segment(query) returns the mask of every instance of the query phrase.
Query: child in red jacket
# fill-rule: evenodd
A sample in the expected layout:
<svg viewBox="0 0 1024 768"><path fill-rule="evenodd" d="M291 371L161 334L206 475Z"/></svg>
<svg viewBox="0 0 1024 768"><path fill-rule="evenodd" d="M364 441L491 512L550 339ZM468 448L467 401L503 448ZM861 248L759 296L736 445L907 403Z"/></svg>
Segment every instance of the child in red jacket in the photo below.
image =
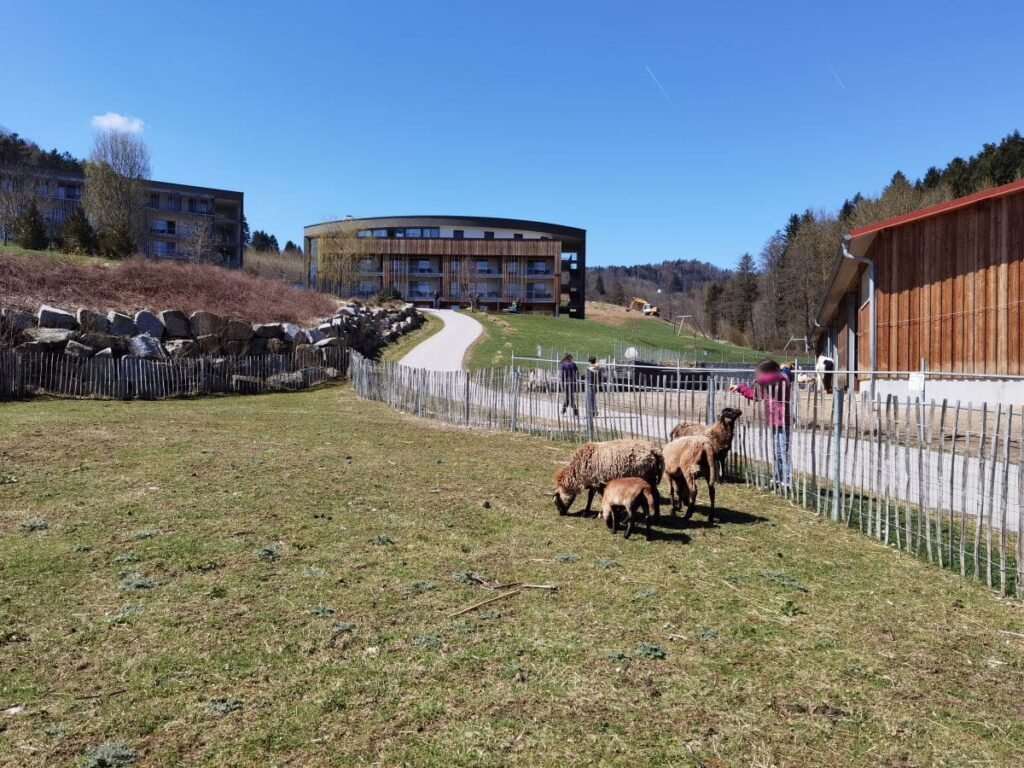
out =
<svg viewBox="0 0 1024 768"><path fill-rule="evenodd" d="M782 488L788 488L791 481L791 459L790 450L791 422L791 393L793 381L793 371L787 367L782 367L774 360L766 359L757 364L755 371L755 379L753 385L737 384L730 387L729 392L738 392L749 400L761 399L764 403L765 423L771 432L774 455L773 477L776 485Z"/></svg>

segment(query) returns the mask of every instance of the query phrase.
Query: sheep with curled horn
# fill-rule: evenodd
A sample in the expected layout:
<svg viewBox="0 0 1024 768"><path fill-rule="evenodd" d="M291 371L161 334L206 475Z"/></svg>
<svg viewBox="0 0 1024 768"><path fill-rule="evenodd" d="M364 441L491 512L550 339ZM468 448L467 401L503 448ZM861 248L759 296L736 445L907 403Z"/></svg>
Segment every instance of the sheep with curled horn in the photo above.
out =
<svg viewBox="0 0 1024 768"><path fill-rule="evenodd" d="M554 502L559 515L566 515L577 495L587 489L588 495L586 506L582 514L590 514L594 493L603 491L609 481L623 477L637 477L646 481L654 490L654 516L660 516L659 496L657 488L662 476L665 464L660 446L650 441L639 439L622 439L584 444L578 449L567 464L556 473L554 478L556 486Z"/></svg>
<svg viewBox="0 0 1024 768"><path fill-rule="evenodd" d="M731 450L735 431L735 422L743 414L739 408L726 407L721 412L717 421L710 425L702 424L698 422L679 422L672 430L669 437L673 440L685 436L700 436L707 437L712 443L717 464L717 474L719 478L724 477L727 457Z"/></svg>
<svg viewBox="0 0 1024 768"><path fill-rule="evenodd" d="M709 491L710 505L708 516L709 523L714 523L717 471L713 442L709 439L701 436L683 436L672 441L664 447L665 473L669 480L673 515L685 504L687 509L683 519L688 520L692 515L697 501L697 479L704 478L707 482Z"/></svg>

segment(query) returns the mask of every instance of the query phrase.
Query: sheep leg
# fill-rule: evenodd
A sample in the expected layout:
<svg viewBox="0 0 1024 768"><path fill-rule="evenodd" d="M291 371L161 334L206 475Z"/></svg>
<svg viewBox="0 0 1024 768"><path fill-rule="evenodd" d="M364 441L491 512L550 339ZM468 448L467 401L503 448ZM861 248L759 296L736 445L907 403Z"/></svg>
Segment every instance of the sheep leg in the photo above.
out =
<svg viewBox="0 0 1024 768"><path fill-rule="evenodd" d="M671 512L672 516L675 516L677 512L677 499L682 497L681 489L678 488L678 478L674 475L670 475L669 479L671 506Z"/></svg>
<svg viewBox="0 0 1024 768"><path fill-rule="evenodd" d="M610 526L612 535L616 534L618 530L618 517L615 506L611 506L609 509L610 520L608 520L608 525Z"/></svg>
<svg viewBox="0 0 1024 768"><path fill-rule="evenodd" d="M583 516L591 516L591 507L592 503L596 490L595 488L591 487L587 489L588 491L587 503L582 513Z"/></svg>
<svg viewBox="0 0 1024 768"><path fill-rule="evenodd" d="M708 523L713 525L715 516L715 505L716 489L714 484L708 484L709 491L710 507L708 515Z"/></svg>
<svg viewBox="0 0 1024 768"><path fill-rule="evenodd" d="M627 506L626 511L627 515L626 526L624 534L624 539L629 539L633 531L635 516L635 509L631 509Z"/></svg>
<svg viewBox="0 0 1024 768"><path fill-rule="evenodd" d="M683 517L683 521L688 520L692 517L695 508L697 495L696 486L696 479L693 480L692 491L690 485L684 478L684 485L686 489L686 502L687 508Z"/></svg>

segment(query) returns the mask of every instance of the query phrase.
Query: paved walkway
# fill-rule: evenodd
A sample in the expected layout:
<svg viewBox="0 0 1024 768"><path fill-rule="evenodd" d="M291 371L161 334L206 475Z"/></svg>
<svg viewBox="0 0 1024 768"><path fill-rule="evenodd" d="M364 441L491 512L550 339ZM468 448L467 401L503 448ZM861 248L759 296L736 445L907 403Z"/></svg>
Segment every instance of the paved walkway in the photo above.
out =
<svg viewBox="0 0 1024 768"><path fill-rule="evenodd" d="M462 313L451 310L422 309L422 311L433 315L443 321L444 327L440 331L419 344L400 360L400 365L436 371L446 371L461 370L466 352L471 345L483 332L483 327L477 320Z"/></svg>

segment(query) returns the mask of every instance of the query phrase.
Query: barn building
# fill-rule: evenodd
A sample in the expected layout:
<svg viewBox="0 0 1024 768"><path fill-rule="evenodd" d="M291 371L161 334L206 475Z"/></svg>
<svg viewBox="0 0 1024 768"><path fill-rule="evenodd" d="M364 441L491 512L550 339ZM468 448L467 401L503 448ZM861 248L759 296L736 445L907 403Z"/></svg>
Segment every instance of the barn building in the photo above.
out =
<svg viewBox="0 0 1024 768"><path fill-rule="evenodd" d="M1023 404L1024 380L1012 378L1024 375L1024 312L1020 303L1024 294L1024 181L1019 181L852 230L842 242L841 253L822 296L812 334L818 352L833 355L837 369L858 370L856 387L871 381L880 394L919 395L919 377L909 376L922 367L947 376L928 376L925 397Z"/></svg>

